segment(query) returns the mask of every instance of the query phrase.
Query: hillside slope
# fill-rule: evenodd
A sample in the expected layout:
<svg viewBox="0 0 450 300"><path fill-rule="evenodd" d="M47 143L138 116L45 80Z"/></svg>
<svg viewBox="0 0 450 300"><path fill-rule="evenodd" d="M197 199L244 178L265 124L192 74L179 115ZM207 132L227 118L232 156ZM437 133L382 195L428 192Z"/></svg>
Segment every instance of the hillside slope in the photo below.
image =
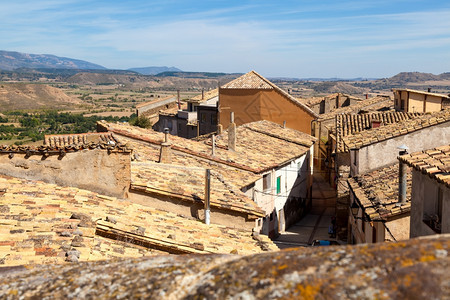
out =
<svg viewBox="0 0 450 300"><path fill-rule="evenodd" d="M59 89L46 85L40 84L10 83L0 83L0 111L28 109L40 109L44 108L51 109L56 109L69 108L82 103L82 101L77 98L69 96Z"/></svg>

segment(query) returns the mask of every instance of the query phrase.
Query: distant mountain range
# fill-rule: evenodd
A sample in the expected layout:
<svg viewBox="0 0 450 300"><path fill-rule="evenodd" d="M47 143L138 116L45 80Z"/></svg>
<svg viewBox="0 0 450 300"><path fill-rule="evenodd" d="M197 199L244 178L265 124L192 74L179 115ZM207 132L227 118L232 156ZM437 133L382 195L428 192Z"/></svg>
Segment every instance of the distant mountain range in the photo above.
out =
<svg viewBox="0 0 450 300"><path fill-rule="evenodd" d="M15 70L22 71L30 70L30 69L49 72L52 69L64 70L62 69L73 70L109 70L103 66L82 60L75 59L46 54L31 54L12 51L6 51L0 50L0 70L11 71ZM126 71L136 72L143 75L155 75L164 72L181 72L183 71L175 67L170 67L162 66L164 67L150 66L152 67L131 68ZM113 72L118 73L117 70L110 70Z"/></svg>
<svg viewBox="0 0 450 300"><path fill-rule="evenodd" d="M6 70L11 71L20 68L28 68L32 69L41 68L70 69L97 69L102 70L106 69L105 67L85 61L63 57L59 57L54 55L44 54L30 54L10 51L6 51L0 50L0 70Z"/></svg>

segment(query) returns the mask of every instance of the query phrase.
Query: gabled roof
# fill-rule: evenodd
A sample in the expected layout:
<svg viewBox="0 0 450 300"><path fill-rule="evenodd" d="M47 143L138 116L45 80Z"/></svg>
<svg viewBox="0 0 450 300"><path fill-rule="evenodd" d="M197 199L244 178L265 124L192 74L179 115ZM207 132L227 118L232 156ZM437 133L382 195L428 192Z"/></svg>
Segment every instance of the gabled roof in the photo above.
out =
<svg viewBox="0 0 450 300"><path fill-rule="evenodd" d="M130 189L146 193L167 195L181 200L193 202L203 202L205 198L205 169L167 164L143 162L133 162L131 166L131 185ZM257 206L255 202L239 190L226 183L222 175L214 170L211 170L211 190L210 201L212 207L217 207L222 209L246 213L251 217L256 218L265 216L264 212Z"/></svg>
<svg viewBox="0 0 450 300"><path fill-rule="evenodd" d="M0 176L0 259L2 266L56 263L64 263L73 253L80 261L103 260L116 257L133 257L166 253L231 253L248 254L278 249L267 237L262 236L257 239L253 239L250 232L213 224L207 225L197 220L181 217L175 214L155 209L128 201L102 195L85 190L71 187L63 187L38 181L34 181L4 176Z"/></svg>
<svg viewBox="0 0 450 300"><path fill-rule="evenodd" d="M404 162L413 168L427 175L441 183L445 184L448 187L450 187L450 145L447 145L435 148L401 156L399 160Z"/></svg>
<svg viewBox="0 0 450 300"><path fill-rule="evenodd" d="M237 128L237 134L236 151L229 151L226 143L227 139L227 134L225 133L217 137L217 145L214 157L212 154L212 147L208 141L204 142L196 141L174 136L170 136L170 141L172 144L172 150L182 152L189 155L237 168L254 173L259 173L279 167L295 159L304 155L309 151L309 147L293 141L296 139L306 139L307 135L291 129L283 128L279 125L272 125L272 135L250 129L252 125L242 125ZM116 123L98 122L99 126L116 134L116 137L120 135L155 145L160 145L164 139L164 134L150 129L144 129L132 126L122 123ZM266 127L272 122L266 121L254 122ZM294 136L290 138L279 138L285 134ZM309 141L315 141L315 138L309 136Z"/></svg>
<svg viewBox="0 0 450 300"><path fill-rule="evenodd" d="M433 126L439 125L450 121L450 109L439 111L440 112L426 113L412 119L406 119L399 122L360 132L343 138L343 140L347 147L351 149L359 149L366 146L403 135Z"/></svg>
<svg viewBox="0 0 450 300"><path fill-rule="evenodd" d="M388 96L377 96L372 98L364 100L352 105L343 107L336 109L331 112L319 115L319 121L322 121L332 119L337 115L345 113L357 113L361 111L377 111L377 110L393 108L394 104L393 100Z"/></svg>
<svg viewBox="0 0 450 300"><path fill-rule="evenodd" d="M399 167L397 163L363 174L358 175L348 179L349 187L354 194L363 210L364 214L368 216L371 221L378 220L386 220L394 216L410 212L411 206L411 191L412 175L410 167L407 170L407 181L406 204L397 207L398 199L398 181Z"/></svg>
<svg viewBox="0 0 450 300"><path fill-rule="evenodd" d="M309 114L315 117L319 116L307 106L294 97L289 94L285 91L274 84L253 70L243 75L220 87L220 89L245 89L268 90L274 90L280 93L291 102L304 110Z"/></svg>
<svg viewBox="0 0 450 300"><path fill-rule="evenodd" d="M336 123L328 128L337 135L337 148L338 152L348 152L349 148L343 143L343 138L372 128L372 121L380 121L384 127L388 124L396 123L401 121L415 118L423 114L420 113L411 113L403 112L389 111L387 112L376 112L357 114L340 114L336 116Z"/></svg>

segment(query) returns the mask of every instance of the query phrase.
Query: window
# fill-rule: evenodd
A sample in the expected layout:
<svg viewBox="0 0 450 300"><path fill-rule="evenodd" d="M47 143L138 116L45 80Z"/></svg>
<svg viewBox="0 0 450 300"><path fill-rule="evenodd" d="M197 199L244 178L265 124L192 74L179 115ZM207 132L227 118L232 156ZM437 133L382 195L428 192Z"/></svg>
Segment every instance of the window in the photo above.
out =
<svg viewBox="0 0 450 300"><path fill-rule="evenodd" d="M281 193L281 176L278 176L277 179L276 193L279 194Z"/></svg>
<svg viewBox="0 0 450 300"><path fill-rule="evenodd" d="M403 99L401 99L401 104L400 109L403 110L405 109L405 100Z"/></svg>
<svg viewBox="0 0 450 300"><path fill-rule="evenodd" d="M206 113L201 113L200 115L201 119L201 123L205 123L207 118Z"/></svg>
<svg viewBox="0 0 450 300"><path fill-rule="evenodd" d="M272 174L268 173L270 174L263 175L263 190L265 191L270 189L271 187L271 177L270 175Z"/></svg>
<svg viewBox="0 0 450 300"><path fill-rule="evenodd" d="M217 115L216 114L212 114L211 117L211 123L212 125L216 125L217 123Z"/></svg>

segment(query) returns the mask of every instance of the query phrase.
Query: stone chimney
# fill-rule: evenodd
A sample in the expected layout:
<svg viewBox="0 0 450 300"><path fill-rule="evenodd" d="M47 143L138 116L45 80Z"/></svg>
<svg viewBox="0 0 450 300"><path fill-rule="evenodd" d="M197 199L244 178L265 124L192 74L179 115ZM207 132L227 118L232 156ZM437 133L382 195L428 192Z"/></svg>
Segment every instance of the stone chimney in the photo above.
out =
<svg viewBox="0 0 450 300"><path fill-rule="evenodd" d="M165 137L164 135L164 141L161 145L159 161L159 163L171 164L171 145L168 139L169 131L168 127L167 129L166 127L164 130Z"/></svg>
<svg viewBox="0 0 450 300"><path fill-rule="evenodd" d="M378 119L372 119L371 122L371 128L377 128L381 126L382 125L382 121Z"/></svg>
<svg viewBox="0 0 450 300"><path fill-rule="evenodd" d="M202 98L200 99L204 100L204 89L202 89Z"/></svg>
<svg viewBox="0 0 450 300"><path fill-rule="evenodd" d="M177 90L177 98L178 110L182 109L181 108L180 95L180 90Z"/></svg>
<svg viewBox="0 0 450 300"><path fill-rule="evenodd" d="M234 112L231 112L230 117L230 124L228 128L228 149L234 151L236 151L236 125L234 122Z"/></svg>

